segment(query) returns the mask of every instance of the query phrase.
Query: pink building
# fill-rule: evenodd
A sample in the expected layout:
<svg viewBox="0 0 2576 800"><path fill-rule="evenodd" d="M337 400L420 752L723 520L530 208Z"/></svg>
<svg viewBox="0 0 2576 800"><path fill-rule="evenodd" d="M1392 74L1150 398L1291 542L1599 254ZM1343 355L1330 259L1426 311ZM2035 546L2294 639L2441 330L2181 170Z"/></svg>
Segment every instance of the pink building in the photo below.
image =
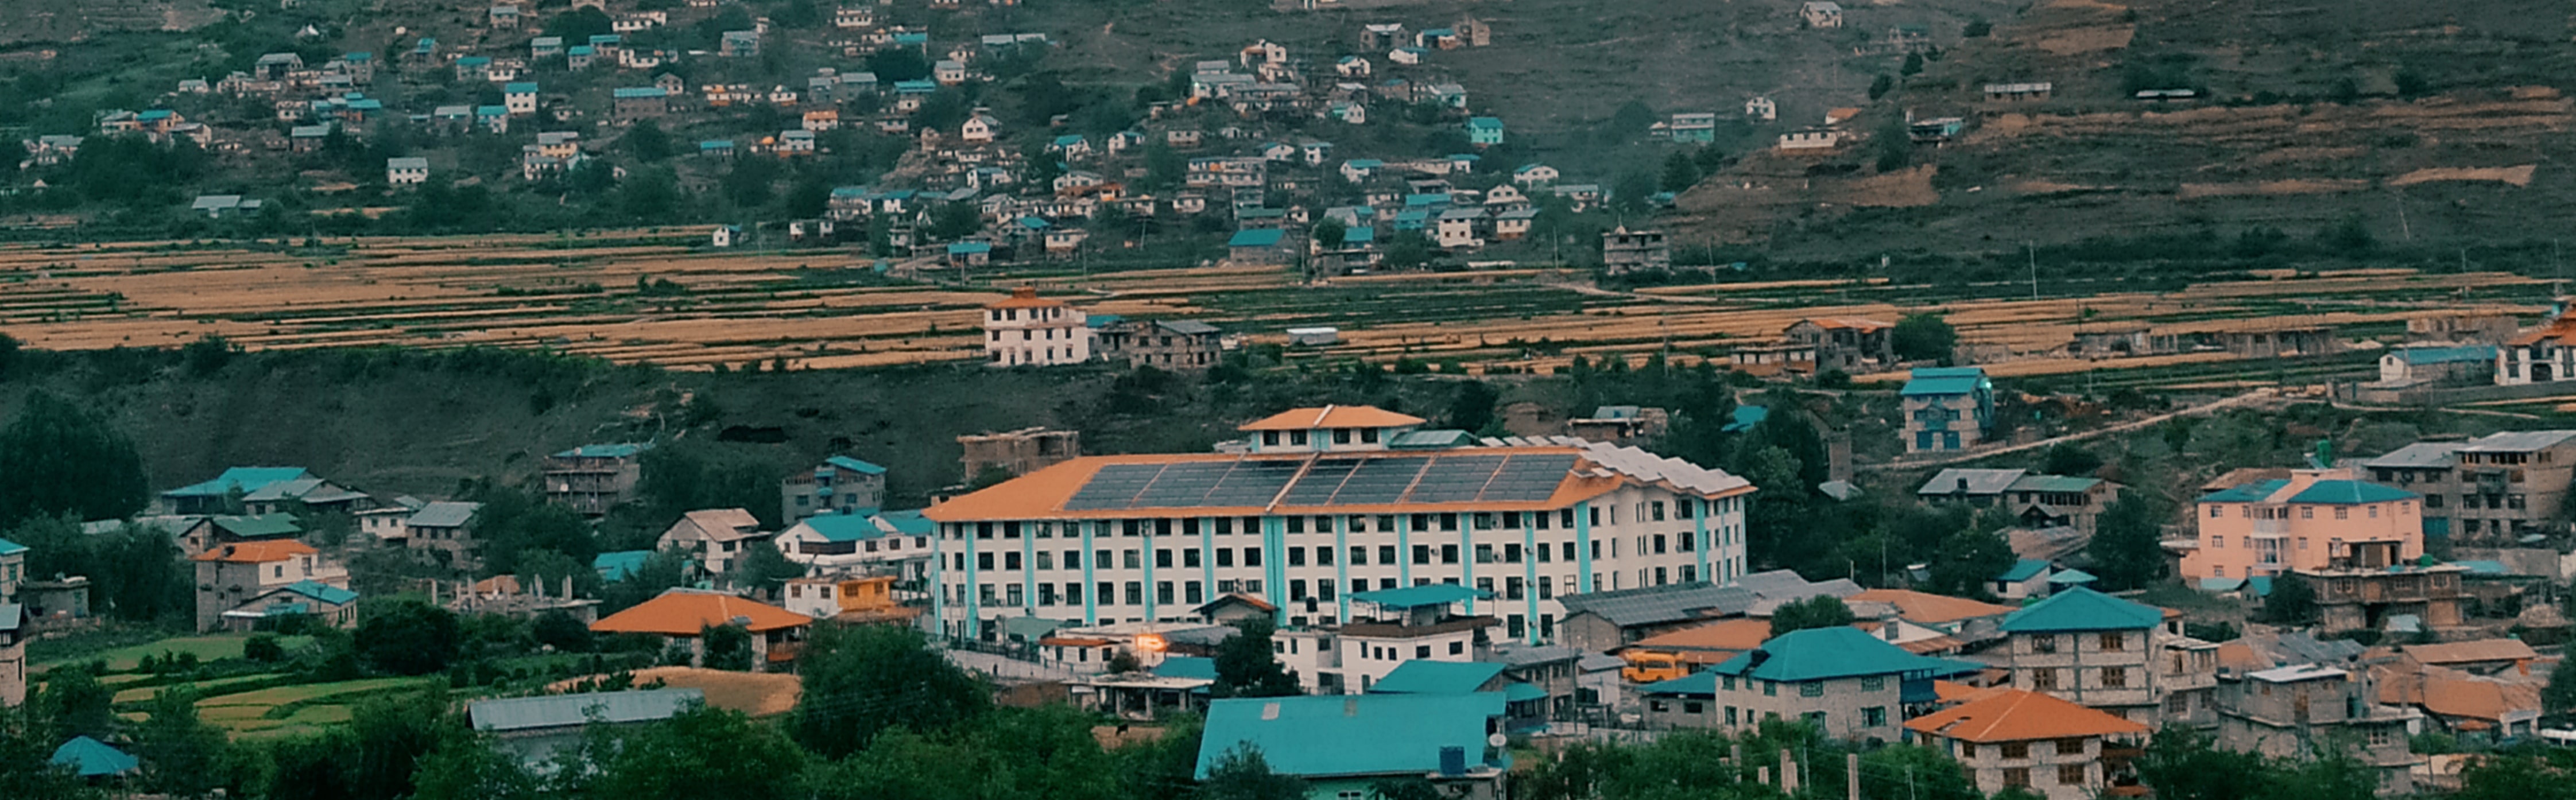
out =
<svg viewBox="0 0 2576 800"><path fill-rule="evenodd" d="M2422 516L2417 493L2359 480L2348 469L2294 470L2290 478L2245 484L2203 496L2197 504L2197 537L2182 557L2182 577L2188 580L2269 576L2292 570L2310 571L2382 567L2411 561L2424 555Z"/></svg>

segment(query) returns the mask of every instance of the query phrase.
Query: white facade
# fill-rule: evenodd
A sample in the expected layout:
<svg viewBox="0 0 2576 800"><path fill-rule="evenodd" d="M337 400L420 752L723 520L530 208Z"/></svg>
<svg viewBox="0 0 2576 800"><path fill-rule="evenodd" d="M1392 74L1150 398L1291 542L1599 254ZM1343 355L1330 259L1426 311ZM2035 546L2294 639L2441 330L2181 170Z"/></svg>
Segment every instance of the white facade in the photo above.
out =
<svg viewBox="0 0 2576 800"><path fill-rule="evenodd" d="M1091 360L1091 333L1084 313L1057 301L1038 298L1029 286L1015 290L1012 298L987 307L983 323L988 364L995 366L1044 366L1082 363Z"/></svg>
<svg viewBox="0 0 2576 800"><path fill-rule="evenodd" d="M1507 510L1464 503L1378 505L1363 513L1314 513L1331 507L1206 515L1193 508L1135 508L1114 513L1061 510L1022 479L936 505L924 513L940 525L935 539L933 624L948 635L975 638L1002 616L1033 616L1094 624L1184 620L1192 609L1226 593L1244 592L1273 604L1283 626L1334 625L1351 618L1351 592L1450 582L1495 593L1469 612L1494 616L1513 640L1549 642L1564 612L1557 595L1704 580L1729 583L1745 573L1744 511L1751 487L1736 476L1605 444L1576 446L1352 452L1349 458L1578 455L1577 463L1616 476L1617 486L1603 487L1587 472L1569 471L1556 497L1584 496L1543 511L1524 501ZM1306 460L1306 453L1240 455L1242 465ZM1099 469L1094 458L1050 469ZM1344 671L1365 674L1364 662L1344 658ZM1207 455L1147 457L1206 460Z"/></svg>

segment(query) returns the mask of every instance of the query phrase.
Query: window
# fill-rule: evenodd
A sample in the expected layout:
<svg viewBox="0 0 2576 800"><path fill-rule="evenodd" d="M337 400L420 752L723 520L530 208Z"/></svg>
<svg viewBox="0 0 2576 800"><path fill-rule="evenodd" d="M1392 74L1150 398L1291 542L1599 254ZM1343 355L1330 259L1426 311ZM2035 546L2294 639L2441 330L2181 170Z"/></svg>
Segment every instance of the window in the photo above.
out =
<svg viewBox="0 0 2576 800"><path fill-rule="evenodd" d="M1166 548L1156 550L1155 561L1155 567L1163 569L1167 569L1172 567L1174 563L1173 550Z"/></svg>
<svg viewBox="0 0 2576 800"><path fill-rule="evenodd" d="M1243 565L1249 567L1261 566L1261 550L1258 548L1248 547L1243 549Z"/></svg>
<svg viewBox="0 0 2576 800"><path fill-rule="evenodd" d="M1143 584L1138 581L1129 581L1124 583L1124 596L1126 605L1143 605Z"/></svg>
<svg viewBox="0 0 2576 800"><path fill-rule="evenodd" d="M1174 602L1174 583L1169 581L1159 581L1156 586L1156 602L1162 604L1170 604Z"/></svg>
<svg viewBox="0 0 2576 800"><path fill-rule="evenodd" d="M1887 724L1887 712L1886 707L1881 706L1863 707L1862 712L1863 725L1870 727L1883 726Z"/></svg>
<svg viewBox="0 0 2576 800"><path fill-rule="evenodd" d="M1868 676L1862 678L1860 682L1860 690L1865 691L1884 691L1886 682L1884 676Z"/></svg>
<svg viewBox="0 0 2576 800"><path fill-rule="evenodd" d="M1738 723L1738 708L1728 705L1725 709L1725 722L1729 725L1734 725Z"/></svg>
<svg viewBox="0 0 2576 800"><path fill-rule="evenodd" d="M1776 682L1764 681L1762 684L1763 694L1766 696L1777 696L1778 692L1778 685Z"/></svg>
<svg viewBox="0 0 2576 800"><path fill-rule="evenodd" d="M1076 582L1069 582L1064 585L1065 604L1070 605L1080 604L1084 602L1083 584Z"/></svg>
<svg viewBox="0 0 2576 800"><path fill-rule="evenodd" d="M1432 648L1428 645L1420 645L1415 648L1415 658L1422 659L1426 659L1432 657Z"/></svg>
<svg viewBox="0 0 2576 800"><path fill-rule="evenodd" d="M1215 556L1215 567L1234 567L1234 550L1230 548L1217 548L1213 551Z"/></svg>
<svg viewBox="0 0 2576 800"><path fill-rule="evenodd" d="M2001 757L2007 759L2023 759L2029 757L2029 742L2006 742L2001 745Z"/></svg>
<svg viewBox="0 0 2576 800"><path fill-rule="evenodd" d="M2104 652L2120 652L2124 650L2125 642L2125 632L2102 632L2099 637L2100 650Z"/></svg>
<svg viewBox="0 0 2576 800"><path fill-rule="evenodd" d="M1125 569L1141 569L1141 551L1134 549L1121 550L1121 563Z"/></svg>
<svg viewBox="0 0 2576 800"><path fill-rule="evenodd" d="M2033 635L2030 640L2033 653L2052 654L2057 652L2057 640L2055 635L2051 634Z"/></svg>
<svg viewBox="0 0 2576 800"><path fill-rule="evenodd" d="M1722 685L1722 689L1726 691L1732 691L1736 690L1736 677L1731 675L1721 676Z"/></svg>
<svg viewBox="0 0 2576 800"><path fill-rule="evenodd" d="M1705 713L1705 704L1699 701L1686 701L1683 705L1683 712L1689 714L1695 715Z"/></svg>
<svg viewBox="0 0 2576 800"><path fill-rule="evenodd" d="M1428 545L1413 545L1412 550L1412 564L1426 564L1432 562L1432 548Z"/></svg>
<svg viewBox="0 0 2576 800"><path fill-rule="evenodd" d="M1976 752L1976 743L1968 741L1958 741L1958 756L1963 759L1974 757Z"/></svg>
<svg viewBox="0 0 2576 800"><path fill-rule="evenodd" d="M2102 668L2102 685L2106 688L2127 688L2126 667L2112 666Z"/></svg>
<svg viewBox="0 0 2576 800"><path fill-rule="evenodd" d="M2078 737L2068 737L2055 740L2055 754L2063 756L2083 755L2085 749L2085 739Z"/></svg>
<svg viewBox="0 0 2576 800"><path fill-rule="evenodd" d="M2058 767L2058 783L2065 785L2084 785L2086 781L2088 771L2086 765L2080 764L2063 764Z"/></svg>
<svg viewBox="0 0 2576 800"><path fill-rule="evenodd" d="M1459 564L1460 551L1458 545L1442 545L1440 549L1442 564Z"/></svg>
<svg viewBox="0 0 2576 800"><path fill-rule="evenodd" d="M1184 594L1185 602L1192 604L1204 603L1204 595L1202 582L1193 580L1184 583Z"/></svg>
<svg viewBox="0 0 2576 800"><path fill-rule="evenodd" d="M1351 546L1349 550L1349 564L1355 566L1364 566L1369 564L1366 546Z"/></svg>
<svg viewBox="0 0 2576 800"><path fill-rule="evenodd" d="M1665 701L1659 700L1654 700L1649 703L1651 711L1658 712L1667 712L1670 710L1668 705Z"/></svg>
<svg viewBox="0 0 2576 800"><path fill-rule="evenodd" d="M2032 671L2031 690L2043 692L2057 690L2057 671L2053 668L2039 668Z"/></svg>
<svg viewBox="0 0 2576 800"><path fill-rule="evenodd" d="M1799 683L1799 696L1804 697L1820 697L1824 695L1824 681L1808 681Z"/></svg>
<svg viewBox="0 0 2576 800"><path fill-rule="evenodd" d="M1196 568L1202 566L1202 550L1195 548L1190 548L1182 551L1183 567Z"/></svg>
<svg viewBox="0 0 2576 800"><path fill-rule="evenodd" d="M990 570L994 569L994 554L988 552L977 554L977 568L980 570ZM279 567L279 574L282 574L282 567Z"/></svg>
<svg viewBox="0 0 2576 800"><path fill-rule="evenodd" d="M1018 570L1023 568L1022 554L1018 552L1007 552L1005 555L1005 569Z"/></svg>
<svg viewBox="0 0 2576 800"><path fill-rule="evenodd" d="M1292 547L1285 548L1286 562L1287 566L1296 567L1303 567L1306 563L1306 547Z"/></svg>
<svg viewBox="0 0 2576 800"><path fill-rule="evenodd" d="M1330 566L1334 564L1334 548L1327 546L1314 547L1315 564L1322 566Z"/></svg>
<svg viewBox="0 0 2576 800"><path fill-rule="evenodd" d="M1397 564L1398 547L1391 545L1382 545L1377 548L1377 560L1380 565L1393 565Z"/></svg>

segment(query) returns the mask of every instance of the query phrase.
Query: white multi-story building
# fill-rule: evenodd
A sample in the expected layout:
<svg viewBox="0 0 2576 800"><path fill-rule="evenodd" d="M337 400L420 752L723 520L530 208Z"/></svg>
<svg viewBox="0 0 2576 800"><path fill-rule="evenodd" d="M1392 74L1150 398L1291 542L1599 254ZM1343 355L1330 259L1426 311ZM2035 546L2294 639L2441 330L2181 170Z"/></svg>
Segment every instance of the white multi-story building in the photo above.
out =
<svg viewBox="0 0 2576 800"><path fill-rule="evenodd" d="M1564 612L1556 595L1694 581L1730 582L1745 573L1744 508L1752 484L1737 476L1636 450L1573 439L1491 440L1483 447L1457 431L1415 431L1422 419L1369 407L1295 409L1239 428L1253 436L1236 452L1079 457L924 510L936 525L932 622L947 636L981 639L1001 617L1031 616L1093 624L1177 620L1219 595L1244 592L1270 603L1281 625L1330 627L1352 618L1352 593L1449 582L1495 594L1472 612L1501 618L1507 637L1550 641Z"/></svg>
<svg viewBox="0 0 2576 800"><path fill-rule="evenodd" d="M1038 297L1033 286L1015 288L1010 298L986 306L984 318L985 348L990 366L1055 365L1083 363L1091 359L1091 332L1084 313L1062 302Z"/></svg>

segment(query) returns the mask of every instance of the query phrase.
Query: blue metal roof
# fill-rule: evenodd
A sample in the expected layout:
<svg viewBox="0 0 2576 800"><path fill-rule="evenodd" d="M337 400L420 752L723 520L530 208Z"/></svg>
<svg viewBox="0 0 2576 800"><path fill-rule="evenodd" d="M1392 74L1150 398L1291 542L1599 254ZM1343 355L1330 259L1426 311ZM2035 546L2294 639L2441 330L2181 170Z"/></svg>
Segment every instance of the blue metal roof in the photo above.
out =
<svg viewBox="0 0 2576 800"><path fill-rule="evenodd" d="M1495 597L1492 592L1453 584L1433 583L1400 588L1350 593L1350 599L1391 608L1407 608L1447 604Z"/></svg>
<svg viewBox="0 0 2576 800"><path fill-rule="evenodd" d="M334 605L344 605L359 599L359 594L352 590L328 585L310 580L305 580L283 587L281 591L293 593Z"/></svg>
<svg viewBox="0 0 2576 800"><path fill-rule="evenodd" d="M705 703L702 689L678 688L555 695L478 701L469 704L468 715L474 729L482 731L511 731L541 728L584 726L593 722L612 724L667 719L691 706Z"/></svg>
<svg viewBox="0 0 2576 800"><path fill-rule="evenodd" d="M1733 410L1732 421L1722 427L1721 432L1740 432L1752 429L1766 419L1769 413L1768 406L1750 405L1738 405Z"/></svg>
<svg viewBox="0 0 2576 800"><path fill-rule="evenodd" d="M9 555L28 551L28 547L4 539L0 539L0 555Z"/></svg>
<svg viewBox="0 0 2576 800"><path fill-rule="evenodd" d="M2017 582L2031 579L2049 568L2051 562L2041 559L2021 559L2001 574L1996 576L1996 580L2008 582Z"/></svg>
<svg viewBox="0 0 2576 800"><path fill-rule="evenodd" d="M2064 589L2043 600L2007 615L2000 628L2010 633L2095 631L2150 628L2162 623L2163 613L2161 609L2105 594L2086 587L2077 586Z"/></svg>
<svg viewBox="0 0 2576 800"><path fill-rule="evenodd" d="M619 99L640 99L661 98L669 96L667 90L660 87L626 87L613 89L613 97Z"/></svg>
<svg viewBox="0 0 2576 800"><path fill-rule="evenodd" d="M50 764L72 767L78 776L83 778L121 775L139 770L138 759L90 737L76 736L56 749L48 760Z"/></svg>
<svg viewBox="0 0 2576 800"><path fill-rule="evenodd" d="M2364 481L2348 480L2320 480L2289 498L2290 503L2349 504L2388 502L2417 499L2422 496L2413 492Z"/></svg>
<svg viewBox="0 0 2576 800"><path fill-rule="evenodd" d="M873 523L870 517L854 514L821 514L800 522L830 543L851 542L882 537L885 533Z"/></svg>
<svg viewBox="0 0 2576 800"><path fill-rule="evenodd" d="M1925 368L1912 370L1910 378L1901 391L1902 396L1951 395L1968 394L1985 386L1987 378L1981 368L1973 367L1952 368Z"/></svg>
<svg viewBox="0 0 2576 800"><path fill-rule="evenodd" d="M1212 680L1218 677L1213 659L1208 657L1184 656L1167 656L1152 670L1153 674L1159 677L1206 679Z"/></svg>
<svg viewBox="0 0 2576 800"><path fill-rule="evenodd" d="M1486 683L1503 673L1505 665L1499 663L1439 661L1416 659L1401 663L1385 677L1374 682L1367 691L1376 694L1469 694L1479 691Z"/></svg>
<svg viewBox="0 0 2576 800"><path fill-rule="evenodd" d="M1416 776L1438 771L1442 747L1462 747L1472 762L1506 770L1510 764L1508 753L1487 748L1490 721L1505 714L1505 695L1491 692L1462 695L1376 695L1308 696L1214 700L1207 711L1195 774L1203 779L1226 755L1243 745L1258 749L1274 773L1310 778L1382 775Z"/></svg>
<svg viewBox="0 0 2576 800"><path fill-rule="evenodd" d="M826 463L839 468L871 475L885 473L887 468L868 462L846 456L833 456L826 459Z"/></svg>
<svg viewBox="0 0 2576 800"><path fill-rule="evenodd" d="M635 550L601 553L594 558L593 567L604 580L611 582L619 581L639 571L654 552L647 550Z"/></svg>
<svg viewBox="0 0 2576 800"><path fill-rule="evenodd" d="M1228 240L1228 247L1276 247L1284 237L1284 231L1276 229L1250 229L1239 231Z"/></svg>
<svg viewBox="0 0 2576 800"><path fill-rule="evenodd" d="M946 252L952 255L959 255L979 253L988 253L991 248L991 244L984 242L971 241L954 243L947 246Z"/></svg>
<svg viewBox="0 0 2576 800"><path fill-rule="evenodd" d="M935 523L927 519L920 510L907 510L888 511L875 515L878 520L893 527L898 534L924 536L936 532Z"/></svg>
<svg viewBox="0 0 2576 800"><path fill-rule="evenodd" d="M2206 503L2233 502L2260 502L2289 484L2287 480L2276 479L2241 485L2202 496L2198 501Z"/></svg>
<svg viewBox="0 0 2576 800"><path fill-rule="evenodd" d="M1956 674L1984 669L1982 664L1919 656L1850 626L1798 630L1767 641L1758 648L1738 655L1711 669L1716 674L1742 676L1771 681L1794 682L1850 677L1927 672L1937 675Z"/></svg>
<svg viewBox="0 0 2576 800"><path fill-rule="evenodd" d="M2394 355L2405 363L2418 365L2463 362L2489 362L2495 359L2497 348L2493 345L2464 345L2441 347L2407 347L2396 350Z"/></svg>
<svg viewBox="0 0 2576 800"><path fill-rule="evenodd" d="M1717 673L1704 671L1683 677L1657 682L1639 687L1638 691L1645 694L1665 694L1713 697L1716 691L1717 681Z"/></svg>
<svg viewBox="0 0 2576 800"><path fill-rule="evenodd" d="M631 457L650 447L650 443L619 443L615 444L599 444L585 445L556 453L555 457L569 458L573 457L594 458L616 458Z"/></svg>
<svg viewBox="0 0 2576 800"><path fill-rule="evenodd" d="M292 480L308 476L308 471L301 467L234 467L227 469L216 478L204 482L162 492L164 497L221 497L237 489L246 494L278 481Z"/></svg>

